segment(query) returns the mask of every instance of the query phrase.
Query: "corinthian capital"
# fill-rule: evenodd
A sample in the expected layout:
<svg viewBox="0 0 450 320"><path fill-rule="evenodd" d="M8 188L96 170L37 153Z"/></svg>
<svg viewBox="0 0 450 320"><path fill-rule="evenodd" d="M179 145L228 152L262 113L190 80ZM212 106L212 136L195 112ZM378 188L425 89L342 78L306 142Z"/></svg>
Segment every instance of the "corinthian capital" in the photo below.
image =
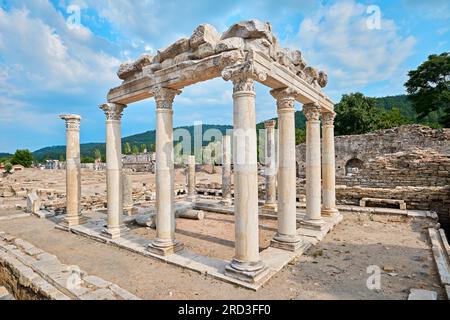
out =
<svg viewBox="0 0 450 320"><path fill-rule="evenodd" d="M66 114L64 115L60 115L60 118L64 120L65 120L66 128L66 129L71 130L78 130L80 129L80 125L81 117L78 115L70 114Z"/></svg>
<svg viewBox="0 0 450 320"><path fill-rule="evenodd" d="M320 107L315 103L311 103L309 104L305 104L303 107L303 112L308 121L319 121L320 113Z"/></svg>
<svg viewBox="0 0 450 320"><path fill-rule="evenodd" d="M265 81L267 78L267 72L260 67L256 66L253 61L246 61L244 63L224 68L222 72L222 78L226 81L232 80L234 85L234 92L245 91L254 91L254 80L261 81Z"/></svg>
<svg viewBox="0 0 450 320"><path fill-rule="evenodd" d="M336 116L336 113L332 112L326 112L322 113L322 125L325 126L333 126L334 124L334 120Z"/></svg>
<svg viewBox="0 0 450 320"><path fill-rule="evenodd" d="M280 89L276 89L270 92L273 97L277 100L277 106L278 110L287 109L294 109L295 97L298 93L298 92L291 88L284 88Z"/></svg>
<svg viewBox="0 0 450 320"><path fill-rule="evenodd" d="M162 109L171 110L175 96L181 94L181 90L179 90L168 88L158 87L156 88L151 90L151 92L154 96L156 102L157 108L158 109Z"/></svg>
<svg viewBox="0 0 450 320"><path fill-rule="evenodd" d="M121 120L123 111L127 106L122 104L114 103L107 103L100 105L100 107L104 112L107 120Z"/></svg>

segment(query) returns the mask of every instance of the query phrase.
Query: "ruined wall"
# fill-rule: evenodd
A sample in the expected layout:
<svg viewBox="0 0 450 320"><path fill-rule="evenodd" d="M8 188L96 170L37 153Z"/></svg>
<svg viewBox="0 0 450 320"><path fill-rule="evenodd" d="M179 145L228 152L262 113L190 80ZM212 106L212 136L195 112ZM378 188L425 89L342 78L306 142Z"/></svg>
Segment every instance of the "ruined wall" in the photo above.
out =
<svg viewBox="0 0 450 320"><path fill-rule="evenodd" d="M405 200L408 209L433 210L439 214L441 223L450 225L450 129L433 129L418 125L410 125L391 129L379 131L363 135L341 136L335 138L337 198L338 203L358 205L360 198L367 197ZM297 173L300 181L304 180L305 154L305 144L297 146ZM300 184L299 191L303 189Z"/></svg>
<svg viewBox="0 0 450 320"><path fill-rule="evenodd" d="M136 172L150 172L154 173L155 167L155 153L139 153L141 154L124 155L122 156L123 168L126 169L130 169Z"/></svg>
<svg viewBox="0 0 450 320"><path fill-rule="evenodd" d="M378 131L362 135L342 136L335 137L336 161L336 177L345 176L346 164L353 159L357 159L366 162L379 156L403 151L408 152L415 149L422 149L433 150L438 153L446 155L450 155L450 129L432 129L428 127L417 125L409 125L396 128ZM299 177L304 177L305 159L306 153L305 144L301 144L296 147L298 174Z"/></svg>

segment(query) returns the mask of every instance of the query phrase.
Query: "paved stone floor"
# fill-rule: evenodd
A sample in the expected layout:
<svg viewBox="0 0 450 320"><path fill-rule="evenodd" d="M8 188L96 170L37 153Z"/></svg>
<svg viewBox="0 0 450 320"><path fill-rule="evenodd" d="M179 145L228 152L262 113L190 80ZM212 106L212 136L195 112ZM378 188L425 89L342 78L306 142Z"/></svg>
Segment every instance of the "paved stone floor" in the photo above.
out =
<svg viewBox="0 0 450 320"><path fill-rule="evenodd" d="M0 229L23 239L58 257L63 264L77 264L88 273L113 282L141 298L148 299L397 299L406 300L411 288L424 289L436 291L440 300L445 298L444 290L440 286L436 268L433 260L426 228L432 223L430 220L391 216L375 216L364 214L352 214L344 213L344 221L335 228L321 243L287 266L256 292L229 284L174 266L79 236L55 229L52 221L39 219L32 217L0 222ZM381 272L381 290L369 290L365 284L369 275L366 268L371 265L375 265L395 270L389 273Z"/></svg>

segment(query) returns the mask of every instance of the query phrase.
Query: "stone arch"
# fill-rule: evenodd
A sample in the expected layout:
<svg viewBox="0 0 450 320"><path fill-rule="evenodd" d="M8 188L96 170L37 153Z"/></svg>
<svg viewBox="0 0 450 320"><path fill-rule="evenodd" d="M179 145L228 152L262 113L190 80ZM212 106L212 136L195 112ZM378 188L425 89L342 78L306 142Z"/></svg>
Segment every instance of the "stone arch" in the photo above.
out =
<svg viewBox="0 0 450 320"><path fill-rule="evenodd" d="M364 161L358 158L352 158L346 162L345 167L345 175L347 176L351 176L356 174L362 169L364 165Z"/></svg>

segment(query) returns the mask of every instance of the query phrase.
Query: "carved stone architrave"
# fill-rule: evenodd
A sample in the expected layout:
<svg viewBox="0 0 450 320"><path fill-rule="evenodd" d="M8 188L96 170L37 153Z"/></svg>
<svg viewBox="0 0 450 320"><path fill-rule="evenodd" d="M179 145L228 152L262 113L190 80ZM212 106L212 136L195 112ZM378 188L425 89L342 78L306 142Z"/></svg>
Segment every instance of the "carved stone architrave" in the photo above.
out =
<svg viewBox="0 0 450 320"><path fill-rule="evenodd" d="M329 112L325 112L321 114L322 120L322 126L334 126L334 120L336 116L336 113Z"/></svg>
<svg viewBox="0 0 450 320"><path fill-rule="evenodd" d="M309 121L319 121L320 117L320 108L318 104L314 103L309 103L311 104L305 104L303 107L303 112L308 122Z"/></svg>
<svg viewBox="0 0 450 320"><path fill-rule="evenodd" d="M123 104L113 103L106 103L101 105L100 106L100 110L101 108L104 112L106 116L106 120L111 120L120 121L122 117L122 113L123 111L127 106Z"/></svg>
<svg viewBox="0 0 450 320"><path fill-rule="evenodd" d="M175 96L181 94L181 90L179 90L168 88L158 87L151 90L151 91L154 96L156 103L156 107L157 109L168 110L172 110L173 103Z"/></svg>

